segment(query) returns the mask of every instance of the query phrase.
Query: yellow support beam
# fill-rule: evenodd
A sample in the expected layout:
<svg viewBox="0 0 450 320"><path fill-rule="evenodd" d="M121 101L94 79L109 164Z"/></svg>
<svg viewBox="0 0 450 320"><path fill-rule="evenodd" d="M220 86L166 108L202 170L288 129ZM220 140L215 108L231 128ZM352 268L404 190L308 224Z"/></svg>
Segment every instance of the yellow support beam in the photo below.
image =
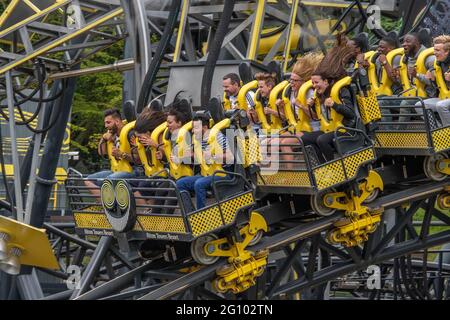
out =
<svg viewBox="0 0 450 320"><path fill-rule="evenodd" d="M265 10L266 0L258 0L258 4L255 12L254 13L254 19L251 34L250 44L249 45L247 54L247 58L251 60L256 60L258 50L260 37L264 18Z"/></svg>
<svg viewBox="0 0 450 320"><path fill-rule="evenodd" d="M178 30L176 44L174 53L173 58L173 62L178 62L180 56L182 45L182 41L184 33L187 20L187 16L189 11L190 1L188 0L184 0L180 18L180 22Z"/></svg>
<svg viewBox="0 0 450 320"><path fill-rule="evenodd" d="M12 0L9 4L8 6L0 17L0 28L9 16L10 16L14 9L20 1L21 0Z"/></svg>
<svg viewBox="0 0 450 320"><path fill-rule="evenodd" d="M44 54L50 50L59 46L94 28L111 19L118 16L123 13L123 8L118 8L110 13L103 16L80 29L77 30L72 33L60 38L41 48L37 50L25 57L19 60L6 65L0 71L0 75L26 62L39 56Z"/></svg>
<svg viewBox="0 0 450 320"><path fill-rule="evenodd" d="M289 28L289 32L287 37L286 40L284 54L283 70L284 74L287 71L288 61L289 56L291 48L291 40L294 33L295 24L299 2L299 0L293 0L291 11Z"/></svg>
<svg viewBox="0 0 450 320"><path fill-rule="evenodd" d="M23 0L24 3L34 11L37 13L39 13L42 11L37 7L29 0Z"/></svg>
<svg viewBox="0 0 450 320"><path fill-rule="evenodd" d="M70 0L59 0L54 3L54 4L39 12L9 27L1 32L0 33L0 38L1 38L13 31L18 29L44 16L54 10L70 2ZM0 22L2 22L1 19Z"/></svg>

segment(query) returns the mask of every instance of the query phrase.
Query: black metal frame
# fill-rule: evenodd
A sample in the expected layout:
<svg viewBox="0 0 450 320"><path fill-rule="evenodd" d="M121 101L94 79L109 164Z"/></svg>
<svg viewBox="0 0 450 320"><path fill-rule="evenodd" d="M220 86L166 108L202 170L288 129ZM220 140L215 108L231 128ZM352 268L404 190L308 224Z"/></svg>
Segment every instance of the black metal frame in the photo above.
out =
<svg viewBox="0 0 450 320"><path fill-rule="evenodd" d="M387 148L375 145L376 152L380 155L415 155L428 156L436 153L434 143L432 137L432 133L439 130L445 129L450 127L450 125L443 127L439 127L437 126L435 117L432 110L426 109L423 99L420 97L382 97L378 100L385 101L412 101L421 102L422 114L416 114L411 116L418 116L423 118L424 130L414 131L406 129L402 129L382 130L378 128L375 128L375 139L377 133L426 133L428 144L428 148ZM414 109L419 107L408 105L404 108L410 108ZM383 124L384 121L380 121L379 124ZM380 108L386 107L388 106L380 106ZM415 124L421 124L421 121ZM397 125L402 124L399 121ZM450 148L442 151L448 151ZM396 124L392 121L393 125Z"/></svg>
<svg viewBox="0 0 450 320"><path fill-rule="evenodd" d="M321 164L313 165L315 159L310 159L311 155L310 152L314 152L313 149L306 152L306 148L311 146L304 146L301 138L295 135L288 135L278 136L281 138L298 138L299 144L294 147L299 147L305 159L306 170L297 169L296 171L307 172L310 180L311 187L296 187L296 192L294 192L290 186L282 187L284 186L270 186L258 185L258 188L266 192L286 193L285 188L289 188L289 193L302 194L313 194L319 191L314 174L314 170L327 166L334 162L339 161L341 162L344 172L345 179L346 180L321 190L321 192L347 184L357 179L359 175L358 174L362 166L374 162L376 159L375 149L374 153L375 158L361 163L354 177L350 179L348 177L346 167L344 163L344 159L358 153L368 149L374 149L374 146L371 139L362 130L341 126L334 132L335 136L335 141L337 141L337 150L339 157L330 161ZM337 139L337 130L341 129L344 129L348 131L352 131L363 135L369 145L363 148L359 148L343 156L339 148L339 143ZM263 176L259 173L258 173L263 182L265 183ZM281 170L284 171L291 171L289 170Z"/></svg>

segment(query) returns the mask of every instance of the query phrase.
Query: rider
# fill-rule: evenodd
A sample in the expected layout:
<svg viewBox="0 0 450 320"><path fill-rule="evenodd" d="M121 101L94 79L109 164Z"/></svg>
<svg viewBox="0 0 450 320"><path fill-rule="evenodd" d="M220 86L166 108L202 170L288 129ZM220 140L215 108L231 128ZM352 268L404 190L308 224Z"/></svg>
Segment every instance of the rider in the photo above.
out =
<svg viewBox="0 0 450 320"><path fill-rule="evenodd" d="M212 156L211 147L208 143L208 140L210 132L210 116L204 113L196 113L193 118L193 139L197 139L197 141L201 141L202 155L204 159L207 163L213 161L216 163L223 163L222 167L224 171L231 171L232 164L234 160L234 157L228 145L227 139L220 131L216 138L218 145L223 149ZM207 190L210 189L213 181L228 179L228 175L223 177L216 175L203 176L199 173L193 176L180 178L176 183L177 187L181 191L185 190L190 192L195 191L196 199L196 206L198 210L206 206L206 202Z"/></svg>
<svg viewBox="0 0 450 320"><path fill-rule="evenodd" d="M119 160L125 160L129 162L133 162L133 155L120 151L120 143L119 136L124 126L119 109L112 108L114 109L108 109L104 111L104 125L107 130L107 132L103 134L98 146L98 152L100 156L108 155L106 144L111 141L114 145L112 149L112 156ZM132 178L136 176L136 171L128 172L122 171L114 172L111 170L104 170L99 172L89 175L85 181L85 185L91 188L90 190L94 195L98 195L101 193L97 188L104 179L117 179ZM134 136L130 135L127 137L131 145L133 143Z"/></svg>

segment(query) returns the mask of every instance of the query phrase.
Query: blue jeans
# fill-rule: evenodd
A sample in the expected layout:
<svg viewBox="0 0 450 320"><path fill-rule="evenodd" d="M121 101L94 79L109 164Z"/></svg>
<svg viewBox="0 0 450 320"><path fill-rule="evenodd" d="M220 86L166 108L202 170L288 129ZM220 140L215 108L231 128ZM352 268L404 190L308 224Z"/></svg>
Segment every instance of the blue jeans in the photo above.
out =
<svg viewBox="0 0 450 320"><path fill-rule="evenodd" d="M110 170L106 170L98 172L97 172L90 175L86 178L89 179L96 180L94 183L100 187L104 179L108 178L109 179L123 179L132 178L136 177L136 173L134 171L130 173L128 172L120 172L122 171L117 172L113 172Z"/></svg>
<svg viewBox="0 0 450 320"><path fill-rule="evenodd" d="M206 202L207 190L211 189L211 185L213 180L213 176L208 176L194 175L196 176L183 177L176 181L176 185L180 191L195 191L196 197L196 204L198 210L206 206ZM214 181L229 179L229 176L222 177L218 176L214 176Z"/></svg>

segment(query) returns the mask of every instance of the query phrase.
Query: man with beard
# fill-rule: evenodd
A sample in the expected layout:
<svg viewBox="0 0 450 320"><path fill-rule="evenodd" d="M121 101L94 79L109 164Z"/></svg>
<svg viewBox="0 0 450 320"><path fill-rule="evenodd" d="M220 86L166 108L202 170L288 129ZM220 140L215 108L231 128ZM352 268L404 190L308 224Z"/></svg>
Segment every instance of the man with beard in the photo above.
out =
<svg viewBox="0 0 450 320"><path fill-rule="evenodd" d="M131 162L133 159L133 155L120 151L120 143L119 139L121 131L124 126L121 117L120 111L117 109L108 109L104 111L104 124L107 131L102 137L99 143L98 152L100 156L107 156L107 142L113 142L112 155L117 159L122 159ZM100 191L96 188L101 185L102 181L107 178L110 179L119 179L132 178L136 176L135 172L128 172L122 171L114 172L111 170L105 170L89 175L85 181L85 185L92 188L90 191L93 195L100 196Z"/></svg>
<svg viewBox="0 0 450 320"><path fill-rule="evenodd" d="M405 35L404 40L402 46L404 49L405 56L404 61L407 65L408 75L412 82L415 77L421 82L425 84L425 89L428 98L436 97L436 89L433 84L432 79L434 76L434 56L430 56L425 60L426 74L418 74L415 66L418 58L421 52L427 49L425 46L420 43L419 37L417 33L412 33Z"/></svg>

